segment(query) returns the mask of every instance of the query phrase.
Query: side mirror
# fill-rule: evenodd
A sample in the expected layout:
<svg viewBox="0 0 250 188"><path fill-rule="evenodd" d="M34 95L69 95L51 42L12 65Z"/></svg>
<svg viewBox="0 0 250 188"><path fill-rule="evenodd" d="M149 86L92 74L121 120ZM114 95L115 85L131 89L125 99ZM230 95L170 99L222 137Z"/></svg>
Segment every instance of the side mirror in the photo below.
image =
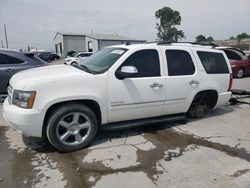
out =
<svg viewBox="0 0 250 188"><path fill-rule="evenodd" d="M138 73L138 71L136 67L132 66L124 66L120 69L122 70L117 70L116 72L116 76L117 78L123 80L121 79L127 78L131 78L137 75Z"/></svg>

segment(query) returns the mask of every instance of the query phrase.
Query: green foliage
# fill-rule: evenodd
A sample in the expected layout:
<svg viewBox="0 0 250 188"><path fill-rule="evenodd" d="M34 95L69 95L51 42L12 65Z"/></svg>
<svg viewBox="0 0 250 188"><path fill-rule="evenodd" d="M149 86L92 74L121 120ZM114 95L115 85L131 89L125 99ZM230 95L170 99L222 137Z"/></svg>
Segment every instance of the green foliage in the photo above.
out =
<svg viewBox="0 0 250 188"><path fill-rule="evenodd" d="M210 36L207 38L203 35L198 35L196 38L196 42L199 43L211 43L215 40Z"/></svg>
<svg viewBox="0 0 250 188"><path fill-rule="evenodd" d="M239 40L247 38L250 38L250 35L246 34L248 33L242 33L238 35L237 36L238 41Z"/></svg>
<svg viewBox="0 0 250 188"><path fill-rule="evenodd" d="M156 19L159 19L159 23L156 24L156 27L158 31L157 35L160 40L165 41L171 41L169 40L179 41L177 40L185 37L185 36L183 31L176 28L176 26L180 25L181 21L181 17L179 12L171 9L170 7L162 7L164 8L160 9L155 13Z"/></svg>

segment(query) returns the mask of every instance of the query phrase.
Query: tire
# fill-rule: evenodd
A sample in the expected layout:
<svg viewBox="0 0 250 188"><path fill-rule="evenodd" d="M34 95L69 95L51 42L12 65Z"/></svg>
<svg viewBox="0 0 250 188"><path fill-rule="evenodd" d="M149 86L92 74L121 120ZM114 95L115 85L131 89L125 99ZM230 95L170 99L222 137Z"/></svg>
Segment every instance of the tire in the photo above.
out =
<svg viewBox="0 0 250 188"><path fill-rule="evenodd" d="M191 107L190 108L188 112L188 115L193 118L202 118L205 114L205 106L200 104L197 104Z"/></svg>
<svg viewBox="0 0 250 188"><path fill-rule="evenodd" d="M244 76L244 70L245 69L241 68L236 72L236 78L243 78Z"/></svg>
<svg viewBox="0 0 250 188"><path fill-rule="evenodd" d="M75 61L70 64L73 66L77 66L77 63Z"/></svg>
<svg viewBox="0 0 250 188"><path fill-rule="evenodd" d="M55 147L58 151L63 152L70 152L78 150L88 146L95 137L97 133L98 129L98 124L97 119L95 115L91 109L85 105L77 103L72 103L68 104L62 105L55 109L49 119L47 124L46 135L51 145Z"/></svg>

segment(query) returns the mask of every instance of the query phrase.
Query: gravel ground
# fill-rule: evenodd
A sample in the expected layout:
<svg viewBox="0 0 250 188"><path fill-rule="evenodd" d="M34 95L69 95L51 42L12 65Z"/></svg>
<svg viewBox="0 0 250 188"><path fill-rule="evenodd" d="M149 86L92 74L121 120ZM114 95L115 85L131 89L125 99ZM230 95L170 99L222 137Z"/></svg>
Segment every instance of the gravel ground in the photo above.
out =
<svg viewBox="0 0 250 188"><path fill-rule="evenodd" d="M250 110L249 105L245 104L228 106L214 110L201 119L195 120L189 120L185 124L176 122L126 130L122 131L108 132L100 132L93 144L89 148L79 151L65 154L59 153L49 146L44 144L41 140L33 138L27 138L8 128L2 117L2 104L0 107L0 187L66 187L70 188L85 187L127 187L200 187L250 187ZM234 88L245 89L250 89L249 82L250 78L239 79L234 81Z"/></svg>

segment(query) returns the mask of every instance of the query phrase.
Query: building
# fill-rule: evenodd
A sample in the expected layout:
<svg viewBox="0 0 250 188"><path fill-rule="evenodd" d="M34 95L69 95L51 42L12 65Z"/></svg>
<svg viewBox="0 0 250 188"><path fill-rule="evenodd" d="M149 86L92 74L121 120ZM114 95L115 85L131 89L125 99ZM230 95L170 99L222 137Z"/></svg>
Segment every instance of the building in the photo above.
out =
<svg viewBox="0 0 250 188"><path fill-rule="evenodd" d="M243 50L250 50L250 38L245 38L247 39L236 40L238 39L232 40L224 40L214 41L214 44L221 46L230 46L239 48Z"/></svg>
<svg viewBox="0 0 250 188"><path fill-rule="evenodd" d="M131 44L145 43L147 41L143 40L138 40L114 34L79 34L69 33L57 32L54 37L55 47L56 53L58 53L62 55L62 57L66 57L68 52L73 51L78 52L82 51L89 52L95 52L104 48L105 47L113 45L125 44L129 42Z"/></svg>

